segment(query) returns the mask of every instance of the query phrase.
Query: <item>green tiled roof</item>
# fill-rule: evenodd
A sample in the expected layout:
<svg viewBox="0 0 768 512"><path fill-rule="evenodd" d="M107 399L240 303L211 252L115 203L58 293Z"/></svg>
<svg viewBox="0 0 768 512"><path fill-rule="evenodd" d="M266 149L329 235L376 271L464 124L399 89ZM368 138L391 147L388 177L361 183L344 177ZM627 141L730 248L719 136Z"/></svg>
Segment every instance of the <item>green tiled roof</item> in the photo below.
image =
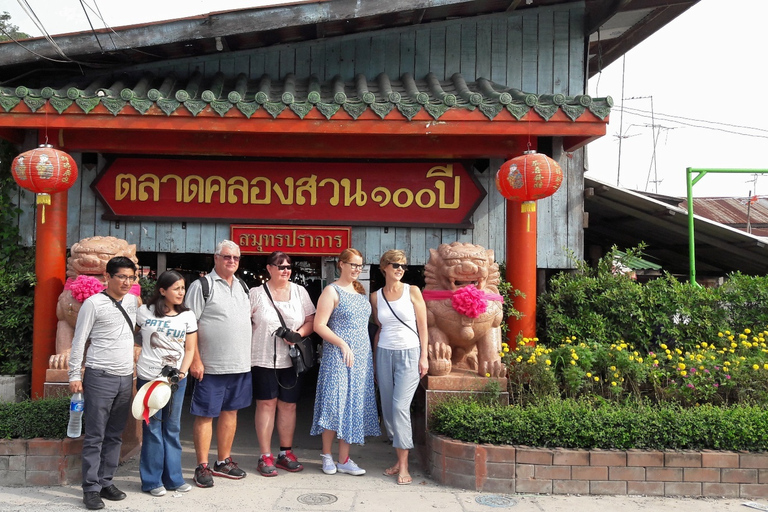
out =
<svg viewBox="0 0 768 512"><path fill-rule="evenodd" d="M23 101L34 113L47 102L61 115L74 104L84 113L89 113L100 103L115 116L130 109L141 114L158 114L153 105L168 116L182 108L196 116L208 108L222 116L234 109L249 119L258 109L263 109L275 118L287 109L302 119L314 109L330 120L342 110L355 120L368 109L383 119L395 111L410 120L423 109L436 120L449 111L479 111L491 121L506 109L518 121L532 110L547 122L560 110L574 122L588 111L603 121L607 117L613 104L612 97L592 98L588 95L536 94L505 87L483 78L468 83L461 74L454 74L448 81L440 81L431 73L419 81L406 73L396 81L382 73L372 81L360 74L350 83L338 77L323 83L316 76L301 79L289 74L281 81L267 75L253 79L244 74L229 77L221 72L206 78L197 70L189 79L180 79L172 75L111 78L103 76L86 84L46 86L40 89L0 87L0 106L8 113Z"/></svg>

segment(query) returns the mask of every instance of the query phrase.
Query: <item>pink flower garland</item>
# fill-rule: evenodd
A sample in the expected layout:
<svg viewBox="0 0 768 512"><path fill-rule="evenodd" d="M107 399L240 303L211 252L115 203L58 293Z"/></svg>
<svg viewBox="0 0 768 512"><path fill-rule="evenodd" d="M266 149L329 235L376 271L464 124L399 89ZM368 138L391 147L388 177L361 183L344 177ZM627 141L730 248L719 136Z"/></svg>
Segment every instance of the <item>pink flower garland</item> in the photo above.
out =
<svg viewBox="0 0 768 512"><path fill-rule="evenodd" d="M72 295L77 301L82 303L89 297L101 292L105 287L97 278L86 275L79 275L76 279L67 279L64 289L66 290L70 290Z"/></svg>
<svg viewBox="0 0 768 512"><path fill-rule="evenodd" d="M423 296L425 300L445 300L450 298L453 309L463 315L473 318L477 318L487 310L487 300L499 301L503 301L503 297L498 294L492 294L478 289L472 284L460 288L455 291L445 290L423 290Z"/></svg>

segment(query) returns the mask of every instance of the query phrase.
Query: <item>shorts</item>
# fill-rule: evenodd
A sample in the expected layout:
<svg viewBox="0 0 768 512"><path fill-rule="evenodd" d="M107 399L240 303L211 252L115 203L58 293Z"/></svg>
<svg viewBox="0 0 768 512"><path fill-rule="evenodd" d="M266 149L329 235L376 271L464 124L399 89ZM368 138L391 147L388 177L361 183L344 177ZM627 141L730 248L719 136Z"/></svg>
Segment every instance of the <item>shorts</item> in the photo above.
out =
<svg viewBox="0 0 768 512"><path fill-rule="evenodd" d="M234 374L205 374L201 381L196 380L192 395L190 411L194 416L209 417L218 417L221 411L230 411L242 409L250 406L252 399L252 384L250 372Z"/></svg>
<svg viewBox="0 0 768 512"><path fill-rule="evenodd" d="M302 384L303 382L302 376L297 376L293 367L277 369L254 366L251 370L253 391L253 400L270 400L276 398L285 403L297 403L301 395Z"/></svg>

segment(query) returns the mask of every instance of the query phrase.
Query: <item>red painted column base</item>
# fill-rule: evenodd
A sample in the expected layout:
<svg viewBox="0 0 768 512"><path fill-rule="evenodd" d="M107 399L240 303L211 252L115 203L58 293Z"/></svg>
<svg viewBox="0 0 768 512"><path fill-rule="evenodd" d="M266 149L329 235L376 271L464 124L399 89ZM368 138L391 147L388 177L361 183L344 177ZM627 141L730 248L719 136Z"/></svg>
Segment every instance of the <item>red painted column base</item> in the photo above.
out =
<svg viewBox="0 0 768 512"><path fill-rule="evenodd" d="M39 205L37 210L35 270L37 279L34 298L33 343L31 397L35 399L44 397L45 374L49 364L49 357L57 352L55 347L57 322L56 309L58 298L63 290L66 273L67 191L51 194L51 205L45 206L44 221L43 223L43 206Z"/></svg>
<svg viewBox="0 0 768 512"><path fill-rule="evenodd" d="M536 204L534 200L524 202L509 202L507 206L506 280L516 289L522 292L525 296L516 297L513 304L516 310L523 314L519 319L512 317L508 318L508 342L512 348L516 346L518 337L531 338L536 337L536 281L537 259L537 245Z"/></svg>

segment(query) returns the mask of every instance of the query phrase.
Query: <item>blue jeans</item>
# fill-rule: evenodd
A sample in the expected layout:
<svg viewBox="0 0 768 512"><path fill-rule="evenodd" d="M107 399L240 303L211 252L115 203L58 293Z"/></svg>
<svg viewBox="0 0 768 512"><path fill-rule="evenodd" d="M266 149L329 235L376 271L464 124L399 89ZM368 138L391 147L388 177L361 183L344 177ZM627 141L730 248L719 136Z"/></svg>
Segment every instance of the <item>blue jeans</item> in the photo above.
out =
<svg viewBox="0 0 768 512"><path fill-rule="evenodd" d="M187 382L186 378L179 381L177 390L173 393L168 405L150 418L149 425L142 420L143 436L140 463L141 491L148 491L163 486L169 489L176 489L184 484L181 461L182 449L180 442L180 420ZM141 388L147 381L137 378L137 389Z"/></svg>

